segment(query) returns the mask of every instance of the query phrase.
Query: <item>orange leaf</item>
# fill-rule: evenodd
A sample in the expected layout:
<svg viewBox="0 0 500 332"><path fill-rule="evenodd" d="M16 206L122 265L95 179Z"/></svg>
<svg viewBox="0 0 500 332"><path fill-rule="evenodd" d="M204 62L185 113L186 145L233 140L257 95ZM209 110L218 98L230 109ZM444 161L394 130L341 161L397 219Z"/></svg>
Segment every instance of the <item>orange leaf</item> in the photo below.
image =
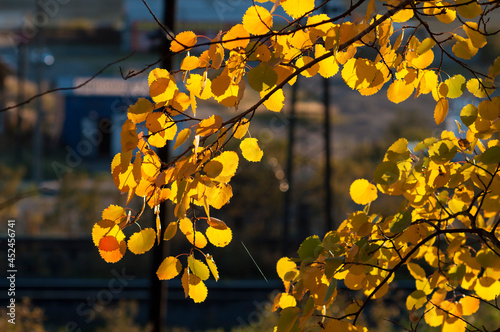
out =
<svg viewBox="0 0 500 332"><path fill-rule="evenodd" d="M195 33L191 31L187 31L179 33L175 36L174 41L173 39L170 46L170 50L173 52L180 52L188 49L195 45L197 41L197 37Z"/></svg>

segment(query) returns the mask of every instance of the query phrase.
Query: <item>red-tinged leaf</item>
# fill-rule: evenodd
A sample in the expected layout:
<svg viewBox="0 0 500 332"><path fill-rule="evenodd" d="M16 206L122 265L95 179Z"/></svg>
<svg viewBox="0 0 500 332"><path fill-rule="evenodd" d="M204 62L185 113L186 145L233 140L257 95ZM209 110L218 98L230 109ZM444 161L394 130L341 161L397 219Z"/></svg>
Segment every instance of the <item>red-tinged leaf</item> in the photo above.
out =
<svg viewBox="0 0 500 332"><path fill-rule="evenodd" d="M109 236L105 236L99 240L99 249L105 251L113 251L119 249L119 243L116 237L115 236L111 236L107 235Z"/></svg>

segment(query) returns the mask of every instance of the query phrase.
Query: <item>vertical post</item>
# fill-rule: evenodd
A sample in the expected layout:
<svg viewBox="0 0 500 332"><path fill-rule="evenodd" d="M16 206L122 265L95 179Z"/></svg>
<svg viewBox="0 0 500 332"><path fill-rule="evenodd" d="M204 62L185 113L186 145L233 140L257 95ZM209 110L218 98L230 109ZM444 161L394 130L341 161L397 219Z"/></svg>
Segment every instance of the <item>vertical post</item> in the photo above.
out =
<svg viewBox="0 0 500 332"><path fill-rule="evenodd" d="M166 318L167 306L167 296L168 290L166 282L159 280L156 274L157 269L167 254L168 250L168 245L165 241L161 240L158 246L154 246L153 250L152 267L152 271L150 275L150 320L153 324L153 332L161 332L164 323ZM170 31L174 31L175 26L176 4L175 0L164 0L163 23ZM165 36L161 49L161 55L163 59L162 67L170 71L173 66L172 58L169 54L170 41ZM160 218L162 226L166 226L169 215L168 206L166 202L161 205L160 212ZM159 149L158 154L160 160L168 162L170 156L168 142L165 147Z"/></svg>
<svg viewBox="0 0 500 332"><path fill-rule="evenodd" d="M290 109L288 133L288 146L287 151L286 172L286 176L288 184L288 188L285 192L284 201L284 219L283 223L282 246L282 255L287 255L290 236L291 212L291 205L293 189L293 166L294 148L295 120L297 92L299 83L299 78L298 75L295 83L292 87L291 105Z"/></svg>
<svg viewBox="0 0 500 332"><path fill-rule="evenodd" d="M326 232L327 232L333 229L333 223L331 213L332 194L331 185L331 156L330 133L330 105L329 82L328 78L323 78L323 93L324 115L324 131L325 153L325 168L324 181L325 199L324 203L325 213L325 220Z"/></svg>

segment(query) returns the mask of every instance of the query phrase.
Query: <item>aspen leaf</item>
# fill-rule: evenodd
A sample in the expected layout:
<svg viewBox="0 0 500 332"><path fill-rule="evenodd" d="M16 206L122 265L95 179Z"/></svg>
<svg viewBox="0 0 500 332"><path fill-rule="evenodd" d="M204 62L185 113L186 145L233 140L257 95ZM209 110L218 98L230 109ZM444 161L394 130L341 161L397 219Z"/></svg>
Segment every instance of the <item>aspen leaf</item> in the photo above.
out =
<svg viewBox="0 0 500 332"><path fill-rule="evenodd" d="M208 267L202 261L197 259L192 255L190 255L187 260L189 268L192 273L193 274L202 280L206 280L209 278L210 272Z"/></svg>
<svg viewBox="0 0 500 332"><path fill-rule="evenodd" d="M488 97L489 93L490 95L494 89L488 82L483 82L483 80L474 78L468 81L466 85L469 92L473 94L475 96L479 98L484 98Z"/></svg>
<svg viewBox="0 0 500 332"><path fill-rule="evenodd" d="M296 326L296 322L300 312L300 308L293 306L295 307L288 307L282 310L281 309L279 320L278 320L276 332L295 332L299 330Z"/></svg>
<svg viewBox="0 0 500 332"><path fill-rule="evenodd" d="M400 174L399 169L395 163L390 161L385 161L378 165L375 171L374 176L374 180L377 184L386 185L390 185L396 182L399 178Z"/></svg>
<svg viewBox="0 0 500 332"><path fill-rule="evenodd" d="M232 80L229 76L227 71L223 71L223 73L212 80L212 84L211 86L213 95L218 97L222 96L227 91L231 84Z"/></svg>
<svg viewBox="0 0 500 332"><path fill-rule="evenodd" d="M188 294L191 299L196 303L200 303L204 301L208 295L208 291L206 286L201 279L194 275L189 275L188 282L189 287Z"/></svg>
<svg viewBox="0 0 500 332"><path fill-rule="evenodd" d="M315 5L315 4L314 0L282 0L280 3L282 7L288 15L294 18L296 18L300 17L313 10Z"/></svg>
<svg viewBox="0 0 500 332"><path fill-rule="evenodd" d="M481 32L479 29L478 24L475 22L466 22L463 26L464 30L471 41L473 46L476 48L480 48L484 47L487 43L486 38Z"/></svg>
<svg viewBox="0 0 500 332"><path fill-rule="evenodd" d="M145 98L139 98L135 104L129 106L127 114L129 120L130 119L134 124L140 123L145 121L147 116L154 110L154 106L152 102Z"/></svg>
<svg viewBox="0 0 500 332"><path fill-rule="evenodd" d="M242 139L246 134L248 131L249 125L249 121L247 120L241 120L234 126L233 131L234 132L233 136L238 139Z"/></svg>
<svg viewBox="0 0 500 332"><path fill-rule="evenodd" d="M211 86L211 80L201 75L197 74L191 74L186 81L186 88L195 96L199 98L204 100L208 99L212 97Z"/></svg>
<svg viewBox="0 0 500 332"><path fill-rule="evenodd" d="M240 148L242 152L243 157L249 161L254 162L258 162L262 159L263 153L263 152L258 145L257 139L255 138L246 138L240 142Z"/></svg>
<svg viewBox="0 0 500 332"><path fill-rule="evenodd" d="M218 247L224 247L228 245L231 241L232 239L232 232L230 228L223 229L223 230L219 229L209 226L206 231L206 235L209 241L209 242Z"/></svg>
<svg viewBox="0 0 500 332"><path fill-rule="evenodd" d="M167 70L157 68L150 72L148 77L149 89L150 95L155 103L167 102L173 98L178 89L174 78Z"/></svg>
<svg viewBox="0 0 500 332"><path fill-rule="evenodd" d="M478 52L478 48L474 47L473 43L472 42L469 38L464 38L460 36L456 35L454 35L455 39L457 40L455 44L453 45L452 50L455 55L460 58L468 60L472 58Z"/></svg>
<svg viewBox="0 0 500 332"><path fill-rule="evenodd" d="M175 150L176 149L181 145L186 142L189 137L191 133L191 130L188 128L184 128L186 129L181 130L177 135L173 149Z"/></svg>
<svg viewBox="0 0 500 332"><path fill-rule="evenodd" d="M277 83L278 77L277 73L273 69L273 68L268 65L264 63L260 63L260 64L253 68L247 73L247 77L250 87L258 92L267 90L273 86Z"/></svg>
<svg viewBox="0 0 500 332"><path fill-rule="evenodd" d="M250 35L247 31L242 24L236 24L224 35L222 39L223 43L222 45L227 49L244 48L248 45Z"/></svg>
<svg viewBox="0 0 500 332"><path fill-rule="evenodd" d="M460 305L461 303L462 309L462 313L464 316L468 316L473 314L476 313L480 306L480 300L476 298L469 296L465 296L459 300Z"/></svg>
<svg viewBox="0 0 500 332"><path fill-rule="evenodd" d="M449 107L449 104L447 99L445 98L441 98L437 101L436 106L434 112L434 118L437 125L441 124L445 119L447 115Z"/></svg>
<svg viewBox="0 0 500 332"><path fill-rule="evenodd" d="M412 310L421 308L426 303L427 299L426 294L421 290L416 290L410 294L407 299L406 303L406 307L408 310Z"/></svg>
<svg viewBox="0 0 500 332"><path fill-rule="evenodd" d="M132 150L137 147L137 145L139 141L137 133L137 129L136 126L131 120L127 119L124 123L122 127L121 134L121 143L122 151L125 151Z"/></svg>
<svg viewBox="0 0 500 332"><path fill-rule="evenodd" d="M205 236L201 232L197 231L194 230L193 224L189 218L184 218L179 221L179 227L181 231L186 237L191 244L198 248L204 248L207 244L207 240Z"/></svg>
<svg viewBox="0 0 500 332"><path fill-rule="evenodd" d="M181 271L182 267L181 263L176 257L171 256L167 257L166 257L160 265L156 273L159 279L162 280L168 280L172 279L178 275Z"/></svg>
<svg viewBox="0 0 500 332"><path fill-rule="evenodd" d="M209 226L215 228L215 229L224 230L228 228L226 224L221 220L216 218L215 218L212 217L207 219L207 222Z"/></svg>
<svg viewBox="0 0 500 332"><path fill-rule="evenodd" d="M178 227L178 223L175 221L171 221L165 230L164 234L163 239L167 241L173 238L176 234Z"/></svg>
<svg viewBox="0 0 500 332"><path fill-rule="evenodd" d="M219 183L218 185L211 187L207 187L205 194L207 198L208 203L214 208L219 209L227 203L228 203L233 194L232 189L230 185L226 183ZM221 177L219 175L217 178Z"/></svg>
<svg viewBox="0 0 500 332"><path fill-rule="evenodd" d="M377 198L377 188L366 180L364 179L358 179L353 182L350 187L350 195L353 200L356 204L365 205L373 201Z"/></svg>
<svg viewBox="0 0 500 332"><path fill-rule="evenodd" d="M102 213L102 219L105 220L110 220L117 224L121 223L126 216L126 212L124 208L120 206L114 205L109 205Z"/></svg>
<svg viewBox="0 0 500 332"><path fill-rule="evenodd" d="M291 295L287 293L281 293L280 296L279 303L279 307L283 309L290 307L295 307L297 303L295 298Z"/></svg>
<svg viewBox="0 0 500 332"><path fill-rule="evenodd" d="M238 167L239 160L237 154L233 151L224 151L218 156L212 159L213 161L217 161L222 164L223 168L221 173L213 180L221 182L228 182L235 174Z"/></svg>
<svg viewBox="0 0 500 332"><path fill-rule="evenodd" d="M429 155L430 159L436 163L441 164L445 163L445 162L449 161L455 157L457 150L457 146L452 143L452 142L448 140L444 140L436 143L432 145L429 149Z"/></svg>
<svg viewBox="0 0 500 332"><path fill-rule="evenodd" d="M182 61L180 66L181 70L189 71L194 69L198 68L199 64L199 60L198 57L194 56L186 56Z"/></svg>
<svg viewBox="0 0 500 332"><path fill-rule="evenodd" d="M493 120L497 119L500 115L500 107L494 102L490 100L485 100L478 104L478 114L484 119L489 120Z"/></svg>
<svg viewBox="0 0 500 332"><path fill-rule="evenodd" d="M203 169L206 175L211 178L216 178L221 172L223 168L222 162L221 164L220 162L213 160L211 160L205 165Z"/></svg>
<svg viewBox="0 0 500 332"><path fill-rule="evenodd" d="M142 254L150 250L154 244L156 236L155 230L151 228L146 228L142 230L133 234L129 239L127 244L129 250L135 254Z"/></svg>
<svg viewBox="0 0 500 332"><path fill-rule="evenodd" d="M210 270L210 271L217 282L219 279L219 273L217 267L213 258L210 254L207 254L205 255L207 264Z"/></svg>
<svg viewBox="0 0 500 332"><path fill-rule="evenodd" d="M434 13L437 19L443 23L448 24L454 21L456 17L456 11L452 4L444 1L439 3L438 2L438 7L435 11ZM439 4L440 5L444 6L439 8Z"/></svg>
<svg viewBox="0 0 500 332"><path fill-rule="evenodd" d="M319 74L325 78L329 78L334 76L338 71L339 70L339 66L334 56L323 60L319 62L319 71L318 69ZM327 52L324 46L320 44L316 44L315 47L315 58L318 58L327 53Z"/></svg>
<svg viewBox="0 0 500 332"><path fill-rule="evenodd" d="M446 97L449 98L456 98L460 97L463 93L465 89L466 85L466 81L464 77L461 75L455 75L452 77L448 78L445 82L448 88L448 91Z"/></svg>
<svg viewBox="0 0 500 332"><path fill-rule="evenodd" d="M314 64L300 73L302 76L307 77L311 77L315 76L318 72L320 68L319 64L318 63L314 63ZM303 68L301 67L309 66L309 63L314 60L312 57L306 56L305 55L299 58L298 58L295 64L298 68Z"/></svg>
<svg viewBox="0 0 500 332"><path fill-rule="evenodd" d="M148 143L153 146L158 147L162 147L166 145L166 140L173 140L177 132L177 126L175 122L170 119L164 113L156 112L147 116L146 122L146 126L150 133L150 135L148 138Z"/></svg>
<svg viewBox="0 0 500 332"><path fill-rule="evenodd" d="M419 265L415 263L409 263L406 265L411 275L417 280L422 280L426 279L426 274L423 268Z"/></svg>
<svg viewBox="0 0 500 332"><path fill-rule="evenodd" d="M318 236L314 235L315 236L310 236L305 239L301 244L297 252L302 260L304 260L308 258L312 258L315 259L319 256L320 252L320 250L322 247L322 243L319 238Z"/></svg>
<svg viewBox="0 0 500 332"><path fill-rule="evenodd" d="M496 164L500 163L500 146L492 146L487 149L481 154L480 159L483 163L488 164Z"/></svg>
<svg viewBox="0 0 500 332"><path fill-rule="evenodd" d="M180 52L186 50L187 50L192 47L197 43L197 37L195 33L191 31L186 31L180 33L175 36L174 40L172 40L170 46L170 50L173 52Z"/></svg>
<svg viewBox="0 0 500 332"><path fill-rule="evenodd" d="M411 222L411 212L407 211L397 213L393 218L389 224L390 229L391 233L397 234L398 233L402 232L410 226Z"/></svg>
<svg viewBox="0 0 500 332"><path fill-rule="evenodd" d="M269 96L269 98L264 101L264 106L269 110L275 112L280 112L284 106L285 97L282 89L277 89L273 94ZM267 91L261 91L260 94L261 98L263 98L267 95Z"/></svg>
<svg viewBox="0 0 500 332"><path fill-rule="evenodd" d="M397 104L409 98L412 93L413 93L414 87L412 84L408 84L403 80L394 80L396 81L392 82L388 89L387 94L388 99L392 102Z"/></svg>
<svg viewBox="0 0 500 332"><path fill-rule="evenodd" d="M254 5L248 8L243 17L243 26L248 33L256 35L268 33L272 27L273 23L273 19L271 15L267 9L263 7Z"/></svg>
<svg viewBox="0 0 500 332"><path fill-rule="evenodd" d="M287 257L283 257L277 262L276 269L279 277L284 281L291 281L290 277L292 274L295 276L297 272L297 264L289 258Z"/></svg>
<svg viewBox="0 0 500 332"><path fill-rule="evenodd" d="M213 134L219 130L222 124L222 119L220 116L216 115L212 115L210 118L202 120L197 126L196 129L196 135L198 135L202 137L209 136Z"/></svg>
<svg viewBox="0 0 500 332"><path fill-rule="evenodd" d="M99 241L99 249L105 251L113 251L119 249L119 244L117 238L114 236L107 235L109 236L107 236L102 237Z"/></svg>
<svg viewBox="0 0 500 332"><path fill-rule="evenodd" d="M476 17L481 14L482 10L480 6L476 1L462 0L456 0L457 8L456 6L458 14L465 18L470 19L472 19Z"/></svg>

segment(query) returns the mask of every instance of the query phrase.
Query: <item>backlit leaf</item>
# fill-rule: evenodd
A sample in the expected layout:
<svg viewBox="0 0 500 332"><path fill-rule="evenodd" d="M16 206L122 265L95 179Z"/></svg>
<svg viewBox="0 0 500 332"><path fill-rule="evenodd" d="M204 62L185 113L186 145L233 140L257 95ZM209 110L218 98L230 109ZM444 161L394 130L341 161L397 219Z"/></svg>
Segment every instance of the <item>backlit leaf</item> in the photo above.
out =
<svg viewBox="0 0 500 332"><path fill-rule="evenodd" d="M210 254L207 254L205 255L207 264L210 270L210 271L217 282L219 279L219 273L217 267L213 258Z"/></svg>
<svg viewBox="0 0 500 332"><path fill-rule="evenodd" d="M202 137L209 136L218 131L220 128L222 124L222 119L220 116L216 115L212 115L210 118L202 120L197 126L196 129L196 135L198 135Z"/></svg>
<svg viewBox="0 0 500 332"><path fill-rule="evenodd" d="M302 16L308 12L314 9L315 4L314 0L282 0L280 3L282 7L288 15L289 15L294 18L297 18Z"/></svg>
<svg viewBox="0 0 500 332"><path fill-rule="evenodd" d="M210 272L208 267L201 261L195 258L193 257L195 256L190 255L187 260L189 268L192 273L193 274L202 280L205 280L209 278Z"/></svg>
<svg viewBox="0 0 500 332"><path fill-rule="evenodd" d="M354 202L358 204L365 205L373 201L377 198L377 188L366 180L364 179L358 179L351 184L350 189L350 195Z"/></svg>
<svg viewBox="0 0 500 332"><path fill-rule="evenodd" d="M156 273L159 279L162 280L168 280L172 279L178 275L181 271L182 267L181 263L176 257L171 256L167 257L166 257L160 265Z"/></svg>
<svg viewBox="0 0 500 332"><path fill-rule="evenodd" d="M241 149L243 157L249 161L254 162L258 162L262 159L263 153L259 146L256 138L246 138L240 142L240 149Z"/></svg>
<svg viewBox="0 0 500 332"><path fill-rule="evenodd" d="M250 87L258 92L267 90L273 86L277 83L278 77L277 73L273 69L273 68L268 65L264 63L260 63L259 65L253 68L247 73L247 77Z"/></svg>
<svg viewBox="0 0 500 332"><path fill-rule="evenodd" d="M375 171L374 175L374 179L377 184L386 185L390 185L396 182L399 178L400 173L396 163L389 161L385 161L378 165Z"/></svg>
<svg viewBox="0 0 500 332"><path fill-rule="evenodd" d="M188 279L189 290L188 293L190 298L192 298L195 303L199 303L203 302L206 298L208 294L208 291L206 286L201 279L196 276L191 274Z"/></svg>
<svg viewBox="0 0 500 332"><path fill-rule="evenodd" d="M449 107L449 104L447 99L445 98L441 98L437 101L436 106L434 112L434 118L437 125L441 124L445 119L447 115Z"/></svg>
<svg viewBox="0 0 500 332"><path fill-rule="evenodd" d="M280 316L278 322L276 332L292 332L299 331L297 326L295 324L301 310L297 307L287 307L280 312Z"/></svg>
<svg viewBox="0 0 500 332"><path fill-rule="evenodd" d="M150 250L154 244L156 236L155 230L151 228L146 228L142 230L133 234L129 239L127 244L129 250L135 254L142 254Z"/></svg>
<svg viewBox="0 0 500 332"><path fill-rule="evenodd" d="M487 149L481 154L480 159L483 163L488 164L495 164L500 163L500 146L492 146Z"/></svg>
<svg viewBox="0 0 500 332"><path fill-rule="evenodd" d="M411 84L407 84L404 80L395 80L389 87L387 92L387 96L390 101L397 104L409 98L413 92L414 88L415 87Z"/></svg>
<svg viewBox="0 0 500 332"><path fill-rule="evenodd" d="M180 52L186 50L187 50L195 45L197 41L197 37L195 33L191 31L187 31L177 34L175 37L172 41L170 45L170 50L173 52Z"/></svg>
<svg viewBox="0 0 500 332"><path fill-rule="evenodd" d="M284 105L285 97L282 89L278 89L266 100L264 102L264 106L269 110L275 112L280 112L282 109ZM260 95L262 99L266 94L267 96L267 91L262 91L261 90Z"/></svg>
<svg viewBox="0 0 500 332"><path fill-rule="evenodd" d="M167 241L173 238L176 234L178 227L178 223L175 221L171 221L165 230L163 239Z"/></svg>
<svg viewBox="0 0 500 332"><path fill-rule="evenodd" d="M224 151L218 156L212 159L213 161L217 161L222 164L223 168L219 175L213 180L223 182L228 182L235 174L238 167L239 159L237 154L233 151Z"/></svg>
<svg viewBox="0 0 500 332"><path fill-rule="evenodd" d="M123 151L134 150L132 149L136 148L139 141L137 133L137 129L136 126L131 120L127 119L124 123L122 127L121 134L121 146Z"/></svg>
<svg viewBox="0 0 500 332"><path fill-rule="evenodd" d="M148 114L152 112L154 108L154 106L152 102L151 102L147 99L143 98L139 98L135 104L129 106L127 114L128 118L134 123L140 123L145 121Z"/></svg>
<svg viewBox="0 0 500 332"><path fill-rule="evenodd" d="M99 242L99 249L105 251L113 251L117 249L119 249L119 244L117 238L114 236L112 236L108 235L101 238Z"/></svg>
<svg viewBox="0 0 500 332"><path fill-rule="evenodd" d="M185 142L189 137L191 133L191 132L190 128L186 128L182 130L177 134L177 137L173 148L174 150L176 149Z"/></svg>
<svg viewBox="0 0 500 332"><path fill-rule="evenodd" d="M222 37L223 45L226 49L234 49L239 47L244 48L248 45L250 35L247 31L242 24L236 24Z"/></svg>
<svg viewBox="0 0 500 332"><path fill-rule="evenodd" d="M462 108L460 115L460 117L463 123L467 126L469 126L474 123L474 122L477 118L478 113L478 109L472 104L468 104Z"/></svg>
<svg viewBox="0 0 500 332"><path fill-rule="evenodd" d="M243 16L243 26L248 33L256 35L260 34L264 34L270 31L272 27L273 23L273 19L271 15L267 9L263 7L259 6L250 6Z"/></svg>
<svg viewBox="0 0 500 332"><path fill-rule="evenodd" d="M209 226L206 231L206 235L209 241L209 242L218 247L224 247L228 245L231 241L232 239L232 232L230 228L223 229L223 230L212 227Z"/></svg>

